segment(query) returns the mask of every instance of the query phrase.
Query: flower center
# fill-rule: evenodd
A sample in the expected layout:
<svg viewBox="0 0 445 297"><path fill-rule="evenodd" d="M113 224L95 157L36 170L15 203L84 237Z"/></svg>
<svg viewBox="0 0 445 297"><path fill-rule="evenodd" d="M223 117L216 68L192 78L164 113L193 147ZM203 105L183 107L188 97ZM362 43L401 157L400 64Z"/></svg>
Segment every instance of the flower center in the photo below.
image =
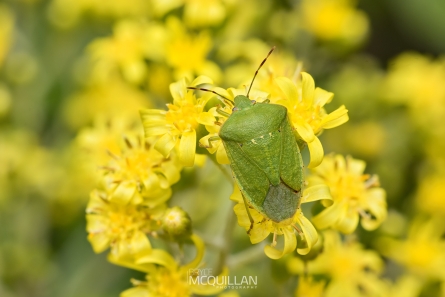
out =
<svg viewBox="0 0 445 297"><path fill-rule="evenodd" d="M199 115L199 113L194 105L190 104L187 104L182 106L169 105L169 110L166 115L167 121L173 125L181 132L191 131L197 127L198 123L196 119Z"/></svg>
<svg viewBox="0 0 445 297"><path fill-rule="evenodd" d="M128 235L128 233L141 229L145 223L147 219L148 215L145 213L137 210L135 206L128 205L114 210L110 211L108 215L110 229L109 230L112 236L117 236Z"/></svg>
<svg viewBox="0 0 445 297"><path fill-rule="evenodd" d="M332 195L334 200L338 202L347 202L352 207L358 206L360 201L365 196L366 190L364 181L367 179L367 175L362 175L352 174L346 171L342 174L339 174L339 177L337 179L329 181L328 184L331 190Z"/></svg>
<svg viewBox="0 0 445 297"><path fill-rule="evenodd" d="M321 121L322 116L320 112L321 108L318 106L309 107L305 105L301 103L292 106L292 111L290 114L292 124L298 124L304 122L308 124L312 127L314 134L316 134L320 131Z"/></svg>
<svg viewBox="0 0 445 297"><path fill-rule="evenodd" d="M190 291L184 275L177 271L171 271L167 269L163 268L159 268L158 273L157 273L148 277L148 289L152 296L184 297L190 296Z"/></svg>

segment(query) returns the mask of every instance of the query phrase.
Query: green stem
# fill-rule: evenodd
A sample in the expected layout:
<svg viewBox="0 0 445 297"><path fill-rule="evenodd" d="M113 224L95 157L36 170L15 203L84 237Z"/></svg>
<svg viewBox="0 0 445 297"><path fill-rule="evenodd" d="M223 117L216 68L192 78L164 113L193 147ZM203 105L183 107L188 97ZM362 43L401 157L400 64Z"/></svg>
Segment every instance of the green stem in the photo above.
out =
<svg viewBox="0 0 445 297"><path fill-rule="evenodd" d="M264 250L265 242L262 242L262 243L255 245L236 254L229 257L228 261L228 265L230 269L237 269L237 268L258 260L259 259L264 258Z"/></svg>
<svg viewBox="0 0 445 297"><path fill-rule="evenodd" d="M228 216L227 214L226 226L222 236L222 246L219 257L218 264L216 268L217 275L218 274L220 274L223 269L227 264L226 263L232 246L233 238L233 232L237 221L235 213L233 210L234 203L232 201L229 211Z"/></svg>

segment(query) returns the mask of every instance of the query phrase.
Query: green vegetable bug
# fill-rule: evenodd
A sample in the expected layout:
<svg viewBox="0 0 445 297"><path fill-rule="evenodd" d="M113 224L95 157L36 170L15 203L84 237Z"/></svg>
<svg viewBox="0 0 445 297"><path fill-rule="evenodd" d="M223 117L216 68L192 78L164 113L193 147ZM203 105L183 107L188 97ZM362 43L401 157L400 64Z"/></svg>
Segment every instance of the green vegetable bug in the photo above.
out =
<svg viewBox="0 0 445 297"><path fill-rule="evenodd" d="M235 96L234 107L231 114L221 127L219 134L227 153L234 176L245 201L266 217L278 223L291 219L299 207L303 188L303 163L298 145L288 118L286 106L274 104L257 102L249 99L249 93L256 76L260 69L274 49L274 47L262 62L255 73L246 96L242 95ZM246 208L252 224L250 230L253 226L253 220L250 215L246 202ZM207 92L211 90L201 89Z"/></svg>

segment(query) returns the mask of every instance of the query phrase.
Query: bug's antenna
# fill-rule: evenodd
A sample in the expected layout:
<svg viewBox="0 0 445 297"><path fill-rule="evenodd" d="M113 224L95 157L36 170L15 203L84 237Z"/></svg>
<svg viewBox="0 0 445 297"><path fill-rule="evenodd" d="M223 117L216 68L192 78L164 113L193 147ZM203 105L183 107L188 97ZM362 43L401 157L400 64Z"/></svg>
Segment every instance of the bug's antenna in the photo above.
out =
<svg viewBox="0 0 445 297"><path fill-rule="evenodd" d="M275 49L277 47L273 46L271 50L269 52L266 57L261 63L255 73L248 90L246 97L249 98L249 94L254 81L259 71L266 61L271 54Z"/></svg>
<svg viewBox="0 0 445 297"><path fill-rule="evenodd" d="M219 96L232 103L233 105L233 101L230 99L212 90L204 88L191 87L187 87L187 89L198 90L209 92L213 93Z"/></svg>

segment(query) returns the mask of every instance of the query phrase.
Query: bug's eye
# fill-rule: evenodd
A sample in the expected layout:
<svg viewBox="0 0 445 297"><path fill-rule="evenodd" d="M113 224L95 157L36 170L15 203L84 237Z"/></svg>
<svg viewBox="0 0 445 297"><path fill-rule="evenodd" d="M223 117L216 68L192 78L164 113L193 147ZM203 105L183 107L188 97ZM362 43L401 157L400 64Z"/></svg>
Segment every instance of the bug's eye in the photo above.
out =
<svg viewBox="0 0 445 297"><path fill-rule="evenodd" d="M237 107L233 107L232 112L238 111L240 109Z"/></svg>
<svg viewBox="0 0 445 297"><path fill-rule="evenodd" d="M252 105L255 105L256 104L256 100L251 100Z"/></svg>

